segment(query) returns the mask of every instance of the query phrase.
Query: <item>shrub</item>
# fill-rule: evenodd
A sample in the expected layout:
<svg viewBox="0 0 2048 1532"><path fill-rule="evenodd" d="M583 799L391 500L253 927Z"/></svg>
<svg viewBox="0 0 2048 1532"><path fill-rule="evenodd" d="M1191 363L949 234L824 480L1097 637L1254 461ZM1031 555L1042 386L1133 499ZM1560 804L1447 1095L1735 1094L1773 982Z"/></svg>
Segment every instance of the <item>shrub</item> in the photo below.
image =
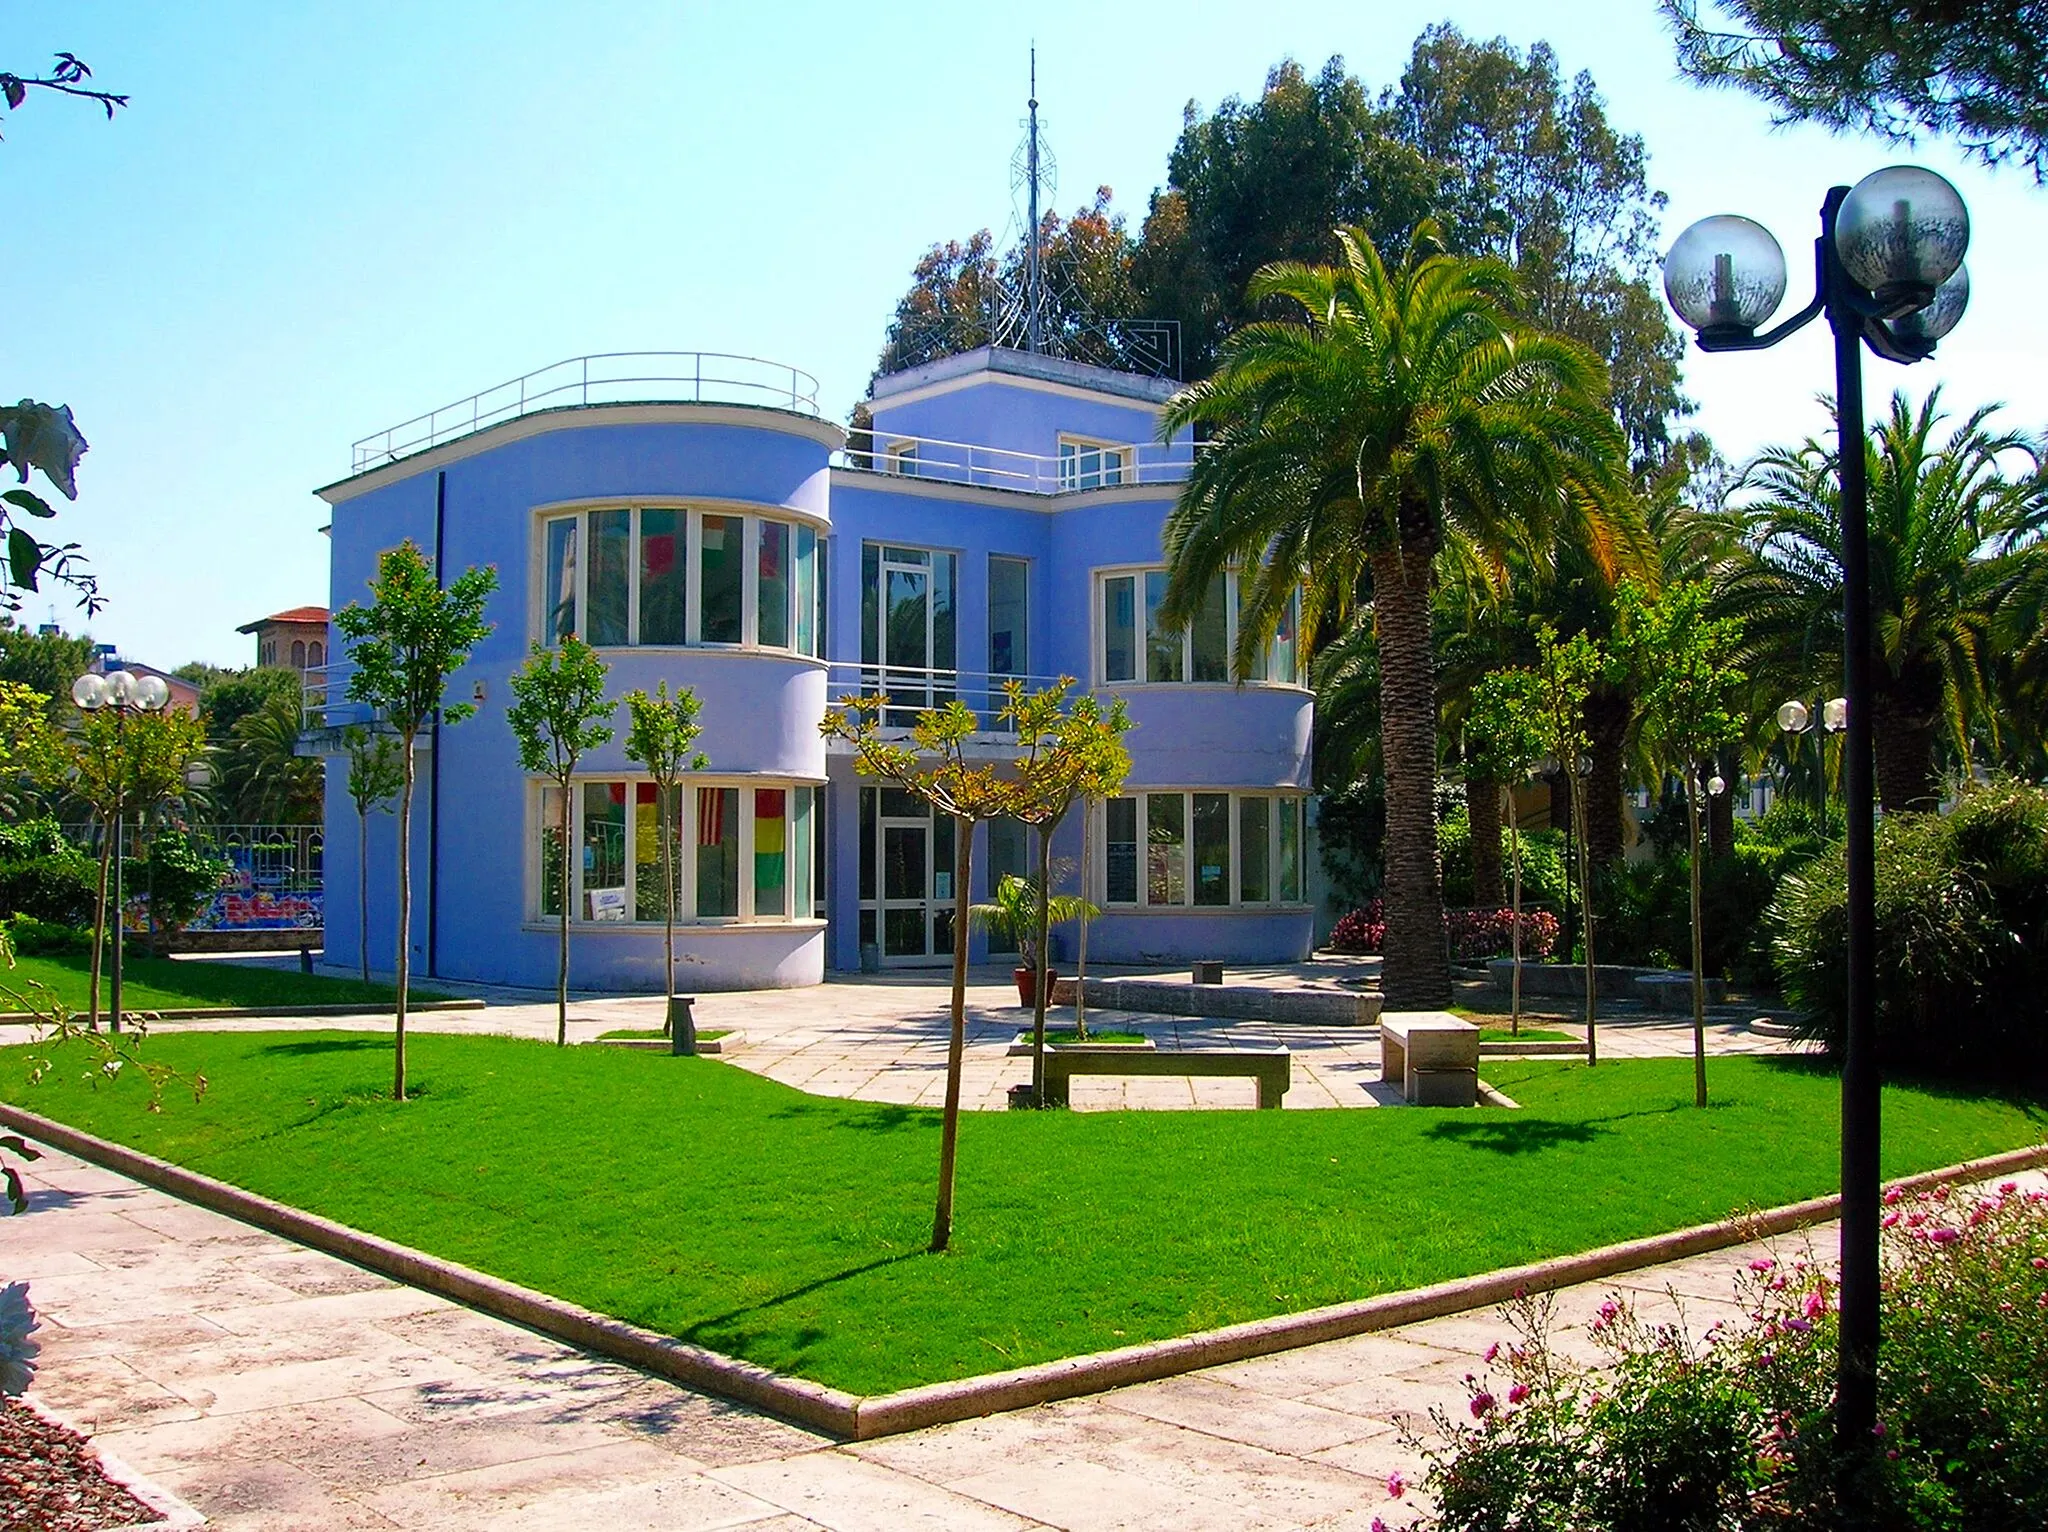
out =
<svg viewBox="0 0 2048 1532"><path fill-rule="evenodd" d="M1505 908L1496 910L1470 909L1444 911L1447 945L1453 960L1469 960L1508 954L1512 950L1513 910ZM1330 949L1343 953L1376 954L1383 950L1385 926L1383 903L1376 899L1340 918L1332 932ZM1534 959L1548 957L1555 949L1560 931L1557 918L1548 910L1524 908L1521 919L1523 956Z"/></svg>
<svg viewBox="0 0 2048 1532"><path fill-rule="evenodd" d="M0 917L31 916L39 920L67 926L88 925L94 919L97 879L95 864L83 854L67 846L56 853L0 863Z"/></svg>
<svg viewBox="0 0 2048 1532"><path fill-rule="evenodd" d="M165 829L153 836L144 859L130 863L127 886L131 892L145 891L158 929L177 930L198 916L232 870L231 864L211 853L202 843L183 831Z"/></svg>
<svg viewBox="0 0 2048 1532"><path fill-rule="evenodd" d="M55 819L44 816L10 824L0 824L0 862L21 861L63 854L74 849Z"/></svg>
<svg viewBox="0 0 2048 1532"><path fill-rule="evenodd" d="M2008 782L1967 789L1953 814L1888 816L1878 827L1876 869L1877 1040L1881 1060L1889 1066L1956 1074L2038 1074L2048 1067L2048 790ZM1774 957L1787 995L1806 1013L1808 1035L1838 1052L1845 1016L1847 905L1843 859L1838 848L1785 879L1770 910Z"/></svg>
<svg viewBox="0 0 2048 1532"><path fill-rule="evenodd" d="M1739 837L1730 855L1708 859L1702 877L1704 971L1744 984L1760 985L1772 983L1771 928L1763 917L1786 875L1812 857L1818 843ZM1598 939L1603 960L1690 968L1690 858L1684 851L1646 860L1622 863L1597 874Z"/></svg>
<svg viewBox="0 0 2048 1532"><path fill-rule="evenodd" d="M1605 1302L1587 1329L1604 1354L1598 1369L1569 1361L1550 1348L1551 1298L1522 1298L1504 1312L1515 1338L1488 1353L1488 1372L1467 1377L1469 1420L1435 1413L1436 1442L1410 1441L1430 1462L1424 1488L1437 1500L1439 1532L1483 1532L1566 1527L1591 1532L1663 1527L1739 1532L1842 1525L2011 1532L2048 1526L2048 1392L2039 1387L2040 1359L2048 1345L2048 1197L2007 1184L1982 1197L1944 1187L1912 1196L1887 1193L1879 1384L1879 1434L1856 1476L1863 1505L1851 1516L1836 1497L1842 1480L1831 1411L1838 1321L1833 1272L1809 1261L1755 1260L1737 1281L1742 1317L1693 1336L1683 1322L1650 1326L1620 1297Z"/></svg>
<svg viewBox="0 0 2048 1532"><path fill-rule="evenodd" d="M87 928L53 923L28 915L18 915L5 922L8 940L17 954L29 956L60 956L89 954L91 946L91 931Z"/></svg>

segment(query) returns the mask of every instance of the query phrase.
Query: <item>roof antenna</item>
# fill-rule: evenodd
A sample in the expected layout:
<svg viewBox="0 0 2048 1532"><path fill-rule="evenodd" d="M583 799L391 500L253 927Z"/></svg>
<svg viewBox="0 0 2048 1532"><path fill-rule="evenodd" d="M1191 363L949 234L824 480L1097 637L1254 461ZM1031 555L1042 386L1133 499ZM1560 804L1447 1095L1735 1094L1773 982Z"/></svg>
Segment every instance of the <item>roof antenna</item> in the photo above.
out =
<svg viewBox="0 0 2048 1532"><path fill-rule="evenodd" d="M1032 353L1041 353L1042 278L1040 246L1041 228L1040 205L1040 153L1035 76L1035 39L1030 48L1030 84L1027 155L1028 207L1027 250L1027 350Z"/></svg>

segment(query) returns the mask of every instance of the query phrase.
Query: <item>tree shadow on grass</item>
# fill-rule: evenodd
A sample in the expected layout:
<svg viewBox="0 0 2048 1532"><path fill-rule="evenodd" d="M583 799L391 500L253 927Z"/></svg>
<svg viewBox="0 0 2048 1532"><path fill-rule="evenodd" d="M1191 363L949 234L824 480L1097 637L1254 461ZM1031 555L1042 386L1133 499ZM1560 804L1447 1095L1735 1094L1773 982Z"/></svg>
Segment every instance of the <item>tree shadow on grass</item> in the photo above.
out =
<svg viewBox="0 0 2048 1532"><path fill-rule="evenodd" d="M1610 1131L1592 1122L1535 1118L1500 1121L1484 1120L1456 1120L1434 1123L1427 1131L1428 1138L1508 1156L1538 1153L1568 1144L1586 1144Z"/></svg>
<svg viewBox="0 0 2048 1532"><path fill-rule="evenodd" d="M393 1046L392 1036L383 1034L370 1034L358 1037L322 1039L318 1038L298 1041L267 1044L257 1051L263 1054L272 1054L288 1056L303 1056L327 1053L379 1050L389 1053Z"/></svg>
<svg viewBox="0 0 2048 1532"><path fill-rule="evenodd" d="M939 1115L930 1109L900 1105L851 1103L837 1098L795 1101L769 1113L769 1118L785 1120L824 1118L823 1126L876 1134L892 1133L907 1130L931 1130L940 1126Z"/></svg>
<svg viewBox="0 0 2048 1532"><path fill-rule="evenodd" d="M785 1357L779 1363L762 1363L787 1371L800 1370L811 1347L829 1338L830 1332L810 1324L789 1332L741 1326L740 1321L763 1315L799 1299L930 1253L919 1249L884 1256L792 1288L767 1299L694 1322L679 1332L677 1338L737 1356L758 1358L764 1340Z"/></svg>

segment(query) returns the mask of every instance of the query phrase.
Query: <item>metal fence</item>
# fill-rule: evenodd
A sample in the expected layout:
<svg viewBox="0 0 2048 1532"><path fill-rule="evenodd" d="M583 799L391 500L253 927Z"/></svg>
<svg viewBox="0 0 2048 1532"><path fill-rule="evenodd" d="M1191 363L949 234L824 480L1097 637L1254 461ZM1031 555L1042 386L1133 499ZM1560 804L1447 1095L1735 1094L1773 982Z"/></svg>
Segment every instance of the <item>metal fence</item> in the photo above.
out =
<svg viewBox="0 0 2048 1532"><path fill-rule="evenodd" d="M323 875L324 831L319 825L188 825L184 830L228 864L229 869L208 905L184 928L189 931L321 930L323 923ZM137 931L149 926L146 890L130 888L125 923ZM89 823L63 826L67 838L93 854L99 849L98 827ZM127 851L132 858L144 849L145 840L130 830Z"/></svg>

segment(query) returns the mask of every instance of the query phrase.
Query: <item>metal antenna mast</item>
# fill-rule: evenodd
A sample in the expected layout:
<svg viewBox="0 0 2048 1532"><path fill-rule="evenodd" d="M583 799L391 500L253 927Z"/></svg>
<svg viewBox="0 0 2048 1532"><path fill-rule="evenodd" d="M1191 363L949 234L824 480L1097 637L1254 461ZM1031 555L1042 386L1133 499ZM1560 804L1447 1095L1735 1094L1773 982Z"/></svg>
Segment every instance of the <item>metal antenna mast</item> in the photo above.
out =
<svg viewBox="0 0 2048 1532"><path fill-rule="evenodd" d="M1040 241L1040 159L1035 78L1035 42L1030 49L1030 84L1027 153L1028 209L1027 248L1027 350L1035 354L1042 350L1041 319L1043 304Z"/></svg>

